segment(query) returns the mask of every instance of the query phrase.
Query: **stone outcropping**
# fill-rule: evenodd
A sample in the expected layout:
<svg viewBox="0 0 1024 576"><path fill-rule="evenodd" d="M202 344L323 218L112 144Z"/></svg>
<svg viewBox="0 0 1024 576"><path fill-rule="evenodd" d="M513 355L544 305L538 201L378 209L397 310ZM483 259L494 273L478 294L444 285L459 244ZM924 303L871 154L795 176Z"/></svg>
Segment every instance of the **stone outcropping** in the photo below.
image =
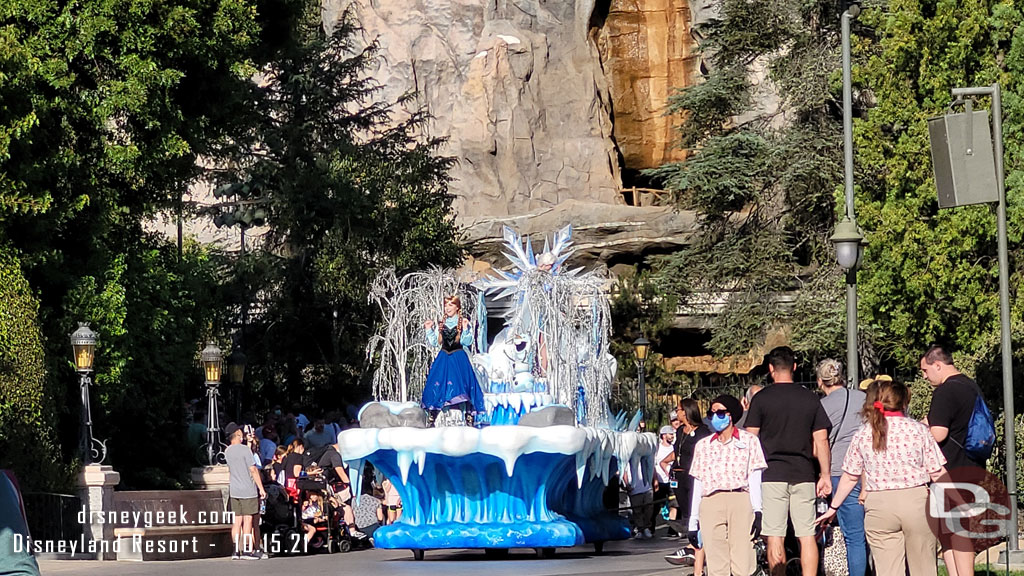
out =
<svg viewBox="0 0 1024 576"><path fill-rule="evenodd" d="M459 163L452 171L455 206L460 219L516 215L552 206L570 199L607 204L617 203L621 184L608 89L597 49L589 34L597 0L324 0L324 19L329 27L346 7L353 7L369 41L376 39L381 47L382 64L372 75L383 86L383 96L391 101L411 90L418 91L418 102L433 115L431 134L450 138L446 153L456 157Z"/></svg>
<svg viewBox="0 0 1024 576"><path fill-rule="evenodd" d="M697 228L697 222L695 213L661 206L639 207L620 205L600 205L578 200L569 200L556 206L516 216L500 218L480 218L467 222L466 236L475 257L489 262L504 262L502 228L507 225L517 230L524 237L532 237L535 246L542 246L544 237L568 224L573 224L573 245L575 253L571 261L571 266L588 266L598 263L628 262L637 260L646 251L655 250L662 252L683 247L689 243Z"/></svg>
<svg viewBox="0 0 1024 576"><path fill-rule="evenodd" d="M598 13L604 21L592 29L610 87L614 117L614 136L621 153L624 167L632 171L656 167L666 162L684 160L685 152L675 146L677 127L682 118L678 115L665 115L669 97L675 90L693 84L698 76L699 60L691 30L691 9L689 0L610 0L606 13Z"/></svg>

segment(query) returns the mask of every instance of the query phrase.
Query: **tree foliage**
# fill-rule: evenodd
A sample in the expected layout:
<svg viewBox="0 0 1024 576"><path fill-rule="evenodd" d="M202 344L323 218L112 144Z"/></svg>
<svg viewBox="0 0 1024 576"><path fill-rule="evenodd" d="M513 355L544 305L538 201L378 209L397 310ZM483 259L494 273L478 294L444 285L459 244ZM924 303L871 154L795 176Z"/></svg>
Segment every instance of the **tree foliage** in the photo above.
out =
<svg viewBox="0 0 1024 576"><path fill-rule="evenodd" d="M806 317L793 312L802 307L836 314L838 279L826 269L832 261L827 241L835 213L834 195L839 188L841 171L840 123L830 74L838 62L838 17L835 3L790 0L773 3L721 0L718 15L701 31L706 40L701 49L710 71L703 82L679 91L670 100L669 111L685 117L680 130L680 145L691 153L686 160L648 171L674 193L679 207L698 213L701 232L690 247L661 261L660 277L667 289L685 304L711 298L724 298L726 307L713 321L711 349L719 355L744 353L762 342L766 331L779 323L800 324ZM816 288L802 293L798 306L785 306L780 299L806 284ZM835 322L817 318L817 327L831 331L816 339L838 341Z"/></svg>
<svg viewBox="0 0 1024 576"><path fill-rule="evenodd" d="M377 87L367 77L374 64L376 46L358 47L358 28L349 14L330 35L320 24L320 4L312 0L13 0L0 6L0 200L0 238L21 261L3 261L13 278L20 268L38 302L44 356L27 349L24 365L43 360L55 403L55 418L42 409L31 417L48 419L68 461L76 456L79 413L76 380L68 365L68 336L76 321L90 321L99 336L93 392L95 436L110 439L110 459L129 486L178 486L194 456L183 452L183 401L202 393L196 355L206 338L217 339L225 350L242 302L253 302L261 316L249 329L250 357L271 382L282 372L299 387L312 367L348 384L358 377L363 340L374 318L364 298L367 281L381 267L415 268L429 261L451 264L461 255L450 214L446 172L451 160L437 157L438 141L422 137L423 114L392 121L392 107L378 101ZM180 253L165 239L146 232L146 222L157 214L191 209L180 200L188 187L202 178L229 185L232 198L265 210L271 230L248 258L233 259L188 243ZM33 372L20 395L36 395L43 372ZM4 405L0 418L5 423L25 418Z"/></svg>
<svg viewBox="0 0 1024 576"><path fill-rule="evenodd" d="M888 4L864 11L862 19L866 32L855 47L860 64L855 71L855 83L875 91L879 105L854 125L859 169L858 216L869 240L865 266L860 275L861 317L873 327L879 349L898 366L912 372L923 349L934 340L950 343L960 351L956 360L994 386L998 382L999 338L997 251L995 205L938 210L929 152L927 118L943 114L951 101L950 88L1001 84L1003 97L1005 159L1008 206L1013 332L1018 342L1022 333L1022 305L1019 299L1021 230L1024 225L1024 141L1020 138L1024 127L1024 18L1017 2L891 0Z"/></svg>
<svg viewBox="0 0 1024 576"><path fill-rule="evenodd" d="M261 81L249 96L254 122L239 143L225 179L239 199L256 202L266 210L268 230L245 266L257 274L239 278L251 296L260 299L263 312L251 330L249 355L283 367L290 399L309 392L307 372L313 366L328 370L327 383L335 391L349 389L362 373L364 345L376 316L367 305L368 285L379 272L391 266L402 272L431 264L456 265L461 255L450 206L447 171L453 160L436 154L442 141L423 136L425 114L415 111L403 120L396 115L408 98L396 103L380 101L379 87L368 75L377 62L377 45L361 46L358 25L351 12L346 12L330 32L322 26L319 4L306 1L291 24L288 43L282 43L261 68Z"/></svg>
<svg viewBox="0 0 1024 576"><path fill-rule="evenodd" d="M8 245L0 248L0 333L0 468L14 470L27 489L43 489L62 485L65 472L58 463L59 455L53 424L53 403L46 384L46 368L42 337L37 314L38 303L22 273L19 262Z"/></svg>

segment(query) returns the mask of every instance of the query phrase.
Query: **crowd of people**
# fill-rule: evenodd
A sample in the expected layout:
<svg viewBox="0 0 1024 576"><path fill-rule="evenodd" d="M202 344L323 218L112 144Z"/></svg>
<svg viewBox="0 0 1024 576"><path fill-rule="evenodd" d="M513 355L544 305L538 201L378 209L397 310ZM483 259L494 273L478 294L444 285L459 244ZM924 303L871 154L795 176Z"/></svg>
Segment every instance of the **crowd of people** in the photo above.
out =
<svg viewBox="0 0 1024 576"><path fill-rule="evenodd" d="M819 574L819 541L823 527L837 519L846 550L846 573L861 576L872 570L879 576L935 576L939 550L950 576L973 576L975 553L972 541L929 523L928 485L947 477L950 469L985 466L966 448L969 425L981 392L976 383L958 371L948 350L934 345L921 356L920 372L934 388L928 416L919 422L908 416L910 388L884 375L862 381L859 389L847 387L840 362L827 359L816 366L818 393L795 383L796 357L788 346L771 350L767 359L772 385L751 387L741 399L726 394L713 399L703 415L696 399L681 400L670 425L660 430L662 442L657 455L656 491L667 481L670 527L686 527L688 546L665 558L671 563L694 565L694 573L712 576L750 576L758 569L754 543L763 538L769 574L786 574L787 551L804 576ZM632 501L640 538L649 537L647 511L636 513L648 500ZM953 491L943 497L955 504L964 502Z"/></svg>
<svg viewBox="0 0 1024 576"><path fill-rule="evenodd" d="M378 485L371 473L366 475L359 500L354 499L350 479L339 451L338 436L342 430L335 412L310 420L297 409L285 415L276 407L267 414L262 426L228 424L224 429L225 441L229 443L224 453L230 476L229 495L229 511L234 513L232 536L235 547L233 559L265 559L268 551L261 549L262 538L260 532L261 517L268 495L268 484L274 484L296 501L304 537L307 544L313 540L318 526L326 522L331 510L336 510L343 530L351 538L370 538L377 527L395 522L400 518L402 507L398 492L386 478ZM316 477L327 491L301 490L303 480ZM353 419L347 426L358 426Z"/></svg>
<svg viewBox="0 0 1024 576"><path fill-rule="evenodd" d="M696 575L749 576L759 567L754 543L763 539L767 568L772 576L786 573L787 560L798 562L803 576L819 574L821 527L837 520L845 546L848 575L863 576L870 571L884 576L935 576L939 549L950 576L973 576L974 550L971 542L929 526L928 485L948 476L949 469L985 465L964 448L975 403L982 393L975 382L958 371L948 351L934 345L920 358L921 373L934 387L928 416L919 422L907 416L911 390L886 375L864 380L859 389L846 386L841 363L828 359L816 365L817 392L795 383L796 357L787 346L773 349L766 358L772 385L750 387L741 399L725 394L712 399L705 414L696 399L682 399L667 425L660 429L653 479L644 474L636 462L622 470L621 485L628 497L636 539L653 538L656 506L668 502L671 535L684 538L690 545L665 558L673 564L692 564ZM345 527L356 536L400 519L402 502L390 481L363 486L363 496L356 502L336 443L342 427L331 414L311 420L297 410L285 415L274 408L260 427L230 424L224 430L230 444L225 453L231 476L229 507L236 515L232 535L239 544L235 558L261 558L259 527L260 502L270 482L288 488L310 471L322 472L334 489L331 504L312 494L300 506L306 537L313 538L312 526L329 503L341 511Z"/></svg>

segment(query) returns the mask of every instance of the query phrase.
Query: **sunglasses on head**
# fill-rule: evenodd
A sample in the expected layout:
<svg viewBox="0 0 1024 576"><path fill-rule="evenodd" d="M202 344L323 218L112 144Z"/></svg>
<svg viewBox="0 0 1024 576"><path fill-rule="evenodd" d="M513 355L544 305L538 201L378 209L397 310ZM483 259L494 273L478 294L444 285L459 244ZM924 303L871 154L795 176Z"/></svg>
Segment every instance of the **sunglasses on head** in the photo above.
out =
<svg viewBox="0 0 1024 576"><path fill-rule="evenodd" d="M709 410L707 415L709 419L714 416L723 417L727 416L730 414L728 410L724 409L719 410Z"/></svg>

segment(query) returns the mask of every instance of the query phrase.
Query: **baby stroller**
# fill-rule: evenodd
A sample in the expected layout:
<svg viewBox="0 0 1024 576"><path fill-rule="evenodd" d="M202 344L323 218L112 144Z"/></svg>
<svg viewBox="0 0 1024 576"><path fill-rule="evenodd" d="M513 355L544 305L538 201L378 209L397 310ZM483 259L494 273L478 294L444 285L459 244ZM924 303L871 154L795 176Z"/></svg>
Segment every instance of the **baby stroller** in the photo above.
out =
<svg viewBox="0 0 1024 576"><path fill-rule="evenodd" d="M793 535L792 524L787 527L787 535L784 542L784 547L787 560L785 567L785 576L801 576L803 572L800 560L800 544L798 539ZM768 560L766 543L762 538L758 538L754 543L756 562L755 570L752 576L769 576L770 572ZM818 546L819 556L818 576L824 576L824 548L831 544L831 530L824 530L825 527L820 527L816 530L815 539Z"/></svg>
<svg viewBox="0 0 1024 576"><path fill-rule="evenodd" d="M329 553L338 552L348 552L354 549L363 549L373 547L368 538L364 537L359 538L352 536L350 528L344 522L343 510L339 504L341 491L336 491L334 485L324 479L322 474L298 478L296 484L299 491L299 503L309 501L314 494L320 503L320 514L307 519L303 517L302 522L313 525L315 532L308 545L309 551L325 550Z"/></svg>
<svg viewBox="0 0 1024 576"><path fill-rule="evenodd" d="M295 504L286 489L275 483L265 484L267 496L264 510L261 517L260 531L265 535L270 553L277 555L301 553L304 549L304 534L299 522L298 512Z"/></svg>

